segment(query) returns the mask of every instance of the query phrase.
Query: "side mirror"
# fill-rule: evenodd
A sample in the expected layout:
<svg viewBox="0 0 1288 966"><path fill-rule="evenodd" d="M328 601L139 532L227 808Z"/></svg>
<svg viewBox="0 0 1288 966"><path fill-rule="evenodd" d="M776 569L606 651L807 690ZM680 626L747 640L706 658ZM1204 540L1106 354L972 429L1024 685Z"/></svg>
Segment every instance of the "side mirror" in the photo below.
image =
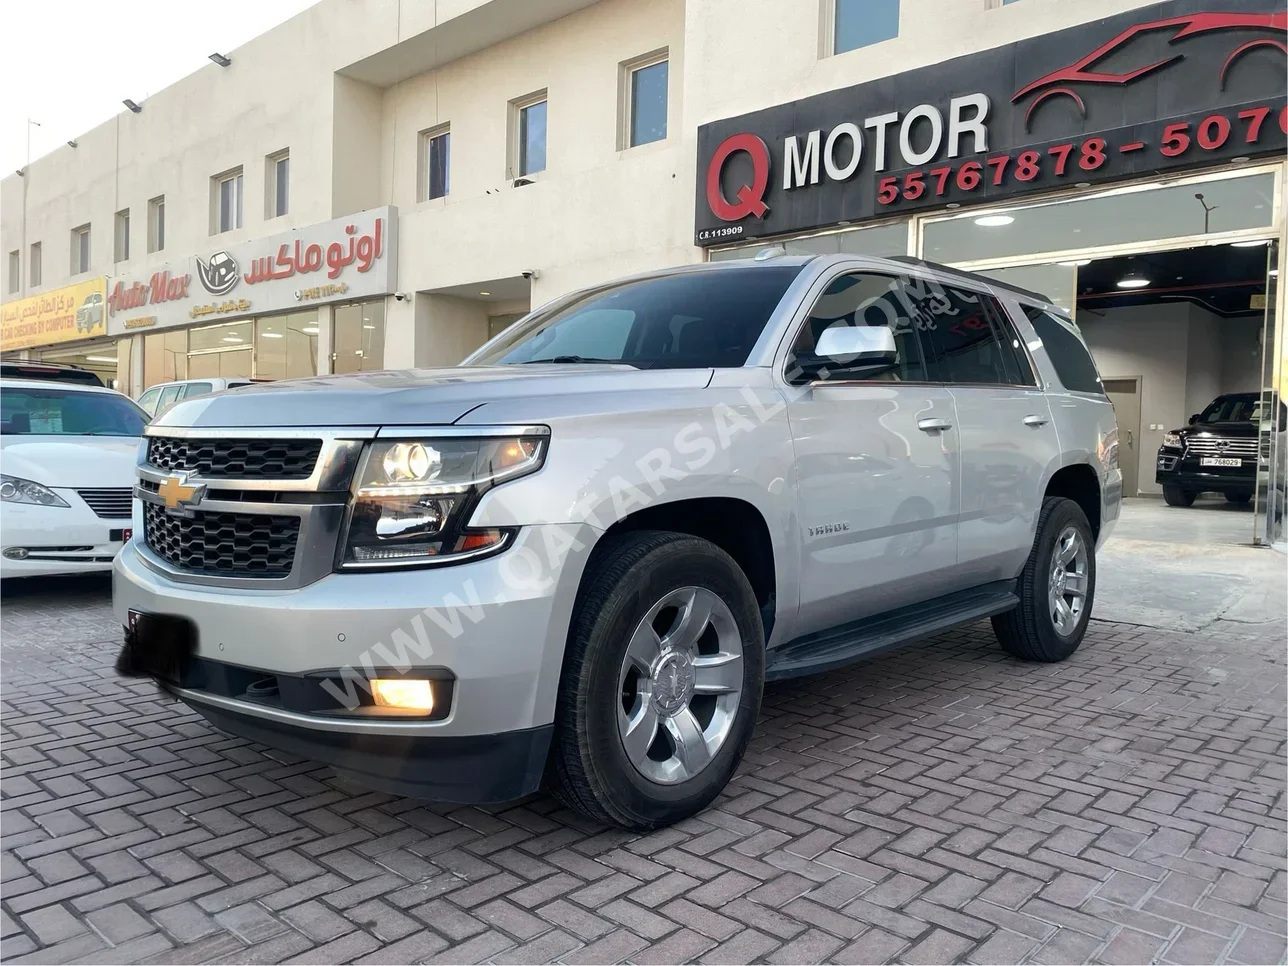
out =
<svg viewBox="0 0 1288 966"><path fill-rule="evenodd" d="M1188 420L1188 425L1193 425L1197 423L1200 418L1200 414L1192 414Z"/></svg>
<svg viewBox="0 0 1288 966"><path fill-rule="evenodd" d="M837 324L827 329L819 337L814 352L799 352L793 361L799 373L792 380L799 384L825 378L861 378L870 370L881 370L897 362L897 349L893 333L887 326L849 326Z"/></svg>
<svg viewBox="0 0 1288 966"><path fill-rule="evenodd" d="M896 362L897 350L893 332L886 326L851 326L835 325L824 331L819 338L815 351L815 355L834 361L840 368Z"/></svg>

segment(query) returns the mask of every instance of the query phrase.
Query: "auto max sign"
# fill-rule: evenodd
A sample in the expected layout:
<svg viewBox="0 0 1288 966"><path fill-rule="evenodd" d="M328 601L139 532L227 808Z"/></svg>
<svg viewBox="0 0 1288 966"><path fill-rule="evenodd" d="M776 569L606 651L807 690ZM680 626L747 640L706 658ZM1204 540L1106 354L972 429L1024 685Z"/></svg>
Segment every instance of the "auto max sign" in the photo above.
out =
<svg viewBox="0 0 1288 966"><path fill-rule="evenodd" d="M116 334L141 327L162 328L202 321L281 312L325 302L353 300L392 293L396 286L397 209L387 206L277 235L212 250L183 260L166 263L140 275L108 278L106 301L109 333Z"/></svg>
<svg viewBox="0 0 1288 966"><path fill-rule="evenodd" d="M1285 152L1287 126L1285 56L1288 52L1288 15L1281 0L1173 0L1013 44L703 126L698 131L695 242L710 245L890 216L909 211L998 200L1066 185L1095 183Z"/></svg>

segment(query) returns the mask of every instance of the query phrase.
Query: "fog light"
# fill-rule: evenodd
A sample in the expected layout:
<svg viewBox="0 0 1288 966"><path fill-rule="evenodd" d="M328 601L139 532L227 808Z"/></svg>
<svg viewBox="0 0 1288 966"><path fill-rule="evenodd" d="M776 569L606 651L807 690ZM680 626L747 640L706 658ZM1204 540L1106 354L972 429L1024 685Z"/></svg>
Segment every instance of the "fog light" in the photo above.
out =
<svg viewBox="0 0 1288 966"><path fill-rule="evenodd" d="M434 706L433 695L430 681L421 679L370 679L371 691L377 706L382 707L431 712Z"/></svg>
<svg viewBox="0 0 1288 966"><path fill-rule="evenodd" d="M17 560L25 559L28 555L28 549L19 547L14 547L3 550L3 556L8 559Z"/></svg>

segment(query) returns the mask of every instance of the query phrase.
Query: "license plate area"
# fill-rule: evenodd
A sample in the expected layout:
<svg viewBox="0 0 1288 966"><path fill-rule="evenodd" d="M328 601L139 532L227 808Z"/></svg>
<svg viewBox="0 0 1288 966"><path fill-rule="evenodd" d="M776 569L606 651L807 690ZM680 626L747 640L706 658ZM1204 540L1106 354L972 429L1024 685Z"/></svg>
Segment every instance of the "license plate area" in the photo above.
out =
<svg viewBox="0 0 1288 966"><path fill-rule="evenodd" d="M1200 460L1200 466L1222 467L1240 467L1242 464L1242 460L1238 458L1222 457L1202 457Z"/></svg>
<svg viewBox="0 0 1288 966"><path fill-rule="evenodd" d="M118 665L118 670L131 676L151 677L164 684L180 687L197 651L197 628L191 620L182 616L147 613L130 609L127 619L127 637L125 647Z"/></svg>

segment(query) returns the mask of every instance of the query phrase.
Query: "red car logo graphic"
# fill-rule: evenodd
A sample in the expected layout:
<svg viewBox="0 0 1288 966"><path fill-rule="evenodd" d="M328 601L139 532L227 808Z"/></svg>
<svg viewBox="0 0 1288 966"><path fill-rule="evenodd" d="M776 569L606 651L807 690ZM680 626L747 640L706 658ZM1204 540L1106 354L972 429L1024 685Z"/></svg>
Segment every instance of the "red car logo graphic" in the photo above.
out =
<svg viewBox="0 0 1288 966"><path fill-rule="evenodd" d="M1029 129L1032 115L1043 102L1055 96L1067 96L1073 100L1082 116L1086 117L1085 103L1080 94L1069 85L1082 83L1112 85L1123 85L1185 59L1181 53L1129 71L1118 73L1097 71L1094 66L1098 61L1123 47L1140 34L1156 30L1177 29L1169 43L1200 34L1229 29L1259 29L1288 33L1288 12L1266 14L1222 12L1207 12L1134 25L1076 62L1045 75L1020 89L1012 98L1013 104L1039 91L1029 106L1025 116L1025 128ZM1220 70L1219 79L1223 91L1230 66L1244 54L1259 47L1274 47L1288 54L1288 43L1281 39L1268 37L1246 41L1227 56Z"/></svg>

